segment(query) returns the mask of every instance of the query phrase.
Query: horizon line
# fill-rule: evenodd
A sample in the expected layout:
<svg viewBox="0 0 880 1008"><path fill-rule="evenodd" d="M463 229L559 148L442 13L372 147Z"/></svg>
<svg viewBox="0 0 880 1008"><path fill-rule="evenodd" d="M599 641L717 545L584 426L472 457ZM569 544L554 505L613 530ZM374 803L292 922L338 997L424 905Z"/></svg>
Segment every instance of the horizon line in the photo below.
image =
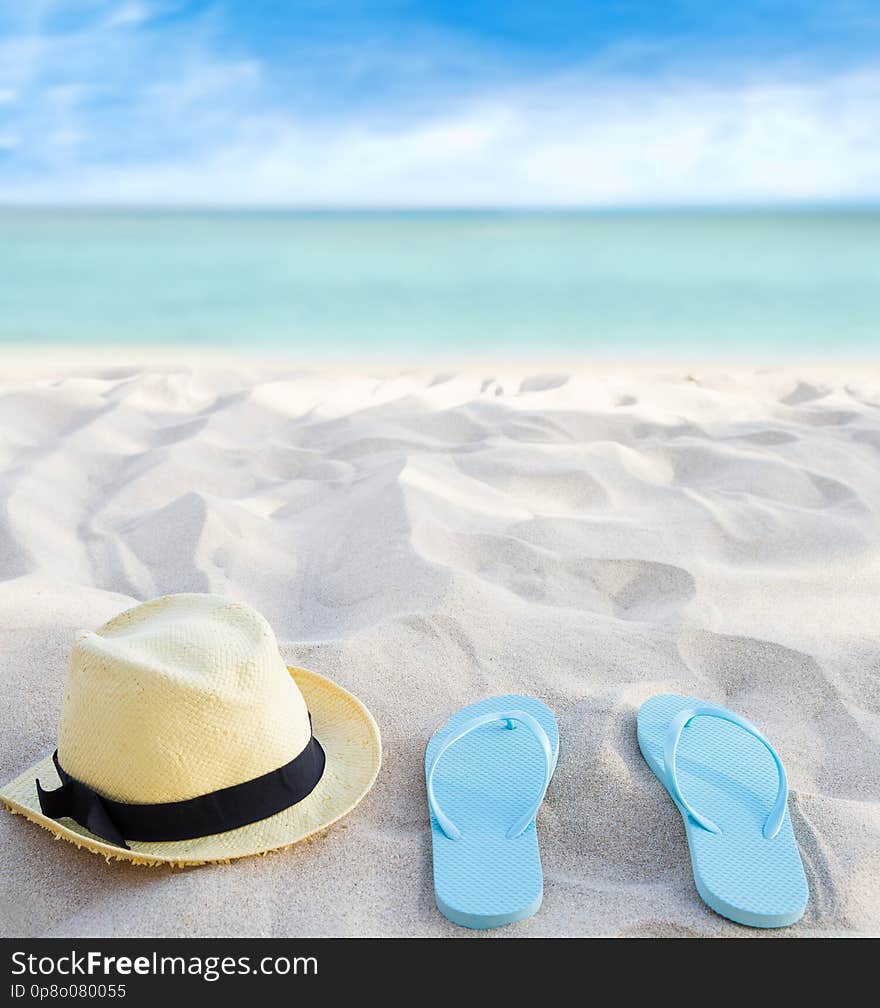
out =
<svg viewBox="0 0 880 1008"><path fill-rule="evenodd" d="M447 213L502 214L565 214L574 213L589 214L643 212L689 212L820 211L880 211L880 198L860 199L716 201L673 203L651 202L608 204L491 204L448 204L426 203L422 204L298 203L261 204L224 202L212 203L175 201L163 202L47 201L21 202L0 200L0 212L13 211L188 212L358 214L443 214Z"/></svg>

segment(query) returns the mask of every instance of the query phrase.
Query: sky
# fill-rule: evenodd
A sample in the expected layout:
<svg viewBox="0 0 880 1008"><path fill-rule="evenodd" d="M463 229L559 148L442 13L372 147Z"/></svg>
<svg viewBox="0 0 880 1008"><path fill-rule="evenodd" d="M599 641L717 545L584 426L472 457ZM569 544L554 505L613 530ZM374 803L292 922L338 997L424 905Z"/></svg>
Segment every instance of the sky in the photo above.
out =
<svg viewBox="0 0 880 1008"><path fill-rule="evenodd" d="M0 203L49 203L342 207L615 206L876 201L880 196L880 5L874 0L737 0L473 0L469 2L326 0L0 0Z"/></svg>

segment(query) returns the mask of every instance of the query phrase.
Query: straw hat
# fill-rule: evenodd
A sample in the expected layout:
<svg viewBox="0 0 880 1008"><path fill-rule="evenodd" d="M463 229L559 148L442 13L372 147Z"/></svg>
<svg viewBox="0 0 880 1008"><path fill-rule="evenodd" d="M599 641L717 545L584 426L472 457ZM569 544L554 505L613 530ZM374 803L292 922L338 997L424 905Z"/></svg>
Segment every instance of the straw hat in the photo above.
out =
<svg viewBox="0 0 880 1008"><path fill-rule="evenodd" d="M249 606L211 595L185 594L162 597L124 612L94 632L81 632L74 646L55 753L0 790L2 803L61 837L99 854L145 864L197 864L258 854L296 842L332 824L356 806L375 782L381 760L380 732L369 712L355 697L320 674L284 666L270 625Z"/></svg>

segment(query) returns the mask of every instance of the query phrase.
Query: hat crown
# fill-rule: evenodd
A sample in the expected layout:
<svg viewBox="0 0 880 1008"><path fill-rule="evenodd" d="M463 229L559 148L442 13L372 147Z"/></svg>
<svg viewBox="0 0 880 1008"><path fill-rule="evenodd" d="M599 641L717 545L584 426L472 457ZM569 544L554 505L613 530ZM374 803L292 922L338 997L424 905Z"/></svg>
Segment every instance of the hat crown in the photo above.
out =
<svg viewBox="0 0 880 1008"><path fill-rule="evenodd" d="M302 752L311 735L307 706L279 653L275 636L265 619L249 606L211 595L185 594L168 596L135 607L119 615L94 632L81 632L74 646L58 737L59 761L67 772L107 797L132 804L181 801L250 780L285 765Z"/></svg>

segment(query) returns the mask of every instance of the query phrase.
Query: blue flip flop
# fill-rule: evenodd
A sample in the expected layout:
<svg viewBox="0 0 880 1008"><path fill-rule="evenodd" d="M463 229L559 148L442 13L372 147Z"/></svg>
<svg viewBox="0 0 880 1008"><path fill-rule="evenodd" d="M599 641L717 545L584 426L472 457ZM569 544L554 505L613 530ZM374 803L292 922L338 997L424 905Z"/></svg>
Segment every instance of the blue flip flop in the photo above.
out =
<svg viewBox="0 0 880 1008"><path fill-rule="evenodd" d="M787 808L788 784L783 764L770 743L753 724L729 710L688 696L658 695L643 703L637 715L637 739L645 760L672 798L684 819L696 887L704 902L717 913L733 921L754 927L772 928L790 925L802 918L810 894Z"/></svg>
<svg viewBox="0 0 880 1008"><path fill-rule="evenodd" d="M526 696L508 695L484 700L459 710L430 738L425 755L426 784L432 834L435 898L438 909L453 923L473 929L490 929L528 918L537 912L543 899L543 876L534 821L556 766L559 744L558 728L552 712L542 702Z"/></svg>

